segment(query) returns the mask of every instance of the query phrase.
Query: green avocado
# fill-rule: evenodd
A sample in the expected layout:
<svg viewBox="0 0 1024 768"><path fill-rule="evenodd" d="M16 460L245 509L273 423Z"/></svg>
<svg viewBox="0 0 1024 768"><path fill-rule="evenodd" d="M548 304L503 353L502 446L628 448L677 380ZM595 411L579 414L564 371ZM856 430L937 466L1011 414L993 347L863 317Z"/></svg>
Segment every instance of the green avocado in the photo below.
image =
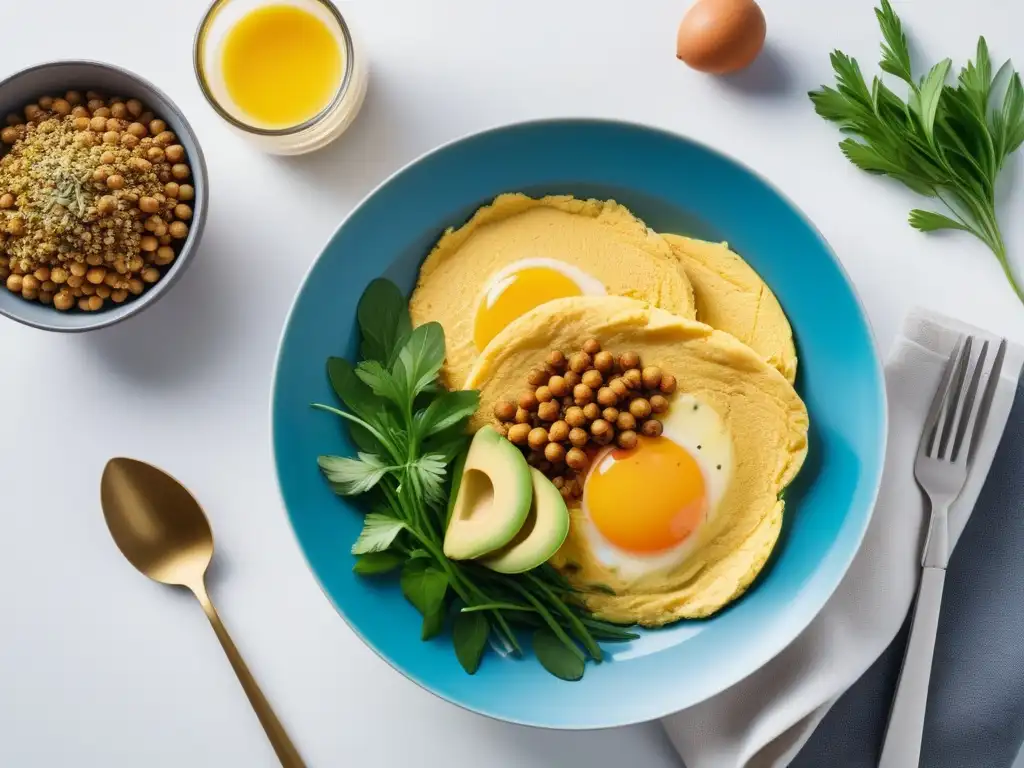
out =
<svg viewBox="0 0 1024 768"><path fill-rule="evenodd" d="M480 559L480 563L497 572L509 574L521 573L536 567L548 560L560 547L569 532L569 515L564 499L549 479L536 469L531 468L533 500L525 522L515 537L501 549Z"/></svg>
<svg viewBox="0 0 1024 768"><path fill-rule="evenodd" d="M500 435L491 427L484 427L477 432L470 444L444 540L443 549L445 555L454 560L473 559L497 550L509 543L521 529L529 514L533 492L529 467L519 449Z"/></svg>

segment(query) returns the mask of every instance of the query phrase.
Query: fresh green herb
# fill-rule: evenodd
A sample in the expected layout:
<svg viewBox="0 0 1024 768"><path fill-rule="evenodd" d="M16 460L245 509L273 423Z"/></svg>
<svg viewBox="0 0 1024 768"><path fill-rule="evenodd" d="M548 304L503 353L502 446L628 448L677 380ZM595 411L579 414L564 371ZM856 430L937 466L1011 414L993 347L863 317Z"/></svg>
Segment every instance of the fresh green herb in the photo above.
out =
<svg viewBox="0 0 1024 768"><path fill-rule="evenodd" d="M985 38L978 39L976 58L960 71L956 86L945 83L952 64L948 58L933 66L925 77L915 81L906 36L889 0L883 0L876 12L883 36L881 69L905 82L910 89L906 103L875 76L869 89L856 60L837 50L830 57L836 76L836 88L824 87L809 94L817 113L851 135L838 145L849 160L867 172L893 177L920 194L937 199L946 212L912 210L908 222L919 231L960 230L976 236L995 254L1018 298L1024 303L1024 292L1012 272L996 214L996 180L1007 159L1024 141L1024 86L1008 61L995 75ZM996 93L996 82L1006 81L1001 98Z"/></svg>
<svg viewBox="0 0 1024 768"><path fill-rule="evenodd" d="M538 630L533 643L546 669L566 680L578 680L583 674L585 654L600 662L598 640L619 641L637 637L623 628L592 619L572 586L549 564L518 575L498 574L475 563L448 560L443 553L443 537L458 488L469 440L466 423L480 405L477 391L447 392L437 381L445 353L444 331L434 322L412 329L405 300L395 285L379 279L368 286L357 308L362 360L355 365L339 357L327 360L327 376L343 407L313 405L344 419L358 451L355 457L321 456L317 462L334 491L343 496L364 495L372 502L361 533L351 549L357 557L354 572L370 576L401 568L400 583L403 594L423 617L421 636L425 641L442 633L453 599L463 607L453 614L452 641L458 660L470 675L477 670L489 637L512 654L522 653L515 628Z"/></svg>
<svg viewBox="0 0 1024 768"><path fill-rule="evenodd" d="M565 645L563 641L548 629L538 629L533 636L533 650L538 659L547 671L558 678L569 681L579 680L583 676L585 666L582 653Z"/></svg>

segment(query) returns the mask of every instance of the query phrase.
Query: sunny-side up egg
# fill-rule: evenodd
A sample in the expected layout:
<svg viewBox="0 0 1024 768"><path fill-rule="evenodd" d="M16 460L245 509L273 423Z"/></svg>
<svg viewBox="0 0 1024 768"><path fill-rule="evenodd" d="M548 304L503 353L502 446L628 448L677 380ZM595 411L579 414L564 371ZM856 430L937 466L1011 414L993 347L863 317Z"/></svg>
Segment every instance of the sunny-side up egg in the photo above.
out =
<svg viewBox="0 0 1024 768"><path fill-rule="evenodd" d="M681 394L676 397L664 421L662 437L640 437L635 449L610 448L597 456L585 481L582 502L584 536L594 558L627 580L668 569L684 560L696 547L698 530L716 515L733 472L733 450L731 436L716 411L693 396Z"/></svg>
<svg viewBox="0 0 1024 768"><path fill-rule="evenodd" d="M514 320L540 305L556 299L586 295L605 295L607 291L601 282L576 266L552 258L530 258L516 261L507 265L492 276L482 292L476 310L474 328L474 342L478 350L483 350L489 341Z"/></svg>

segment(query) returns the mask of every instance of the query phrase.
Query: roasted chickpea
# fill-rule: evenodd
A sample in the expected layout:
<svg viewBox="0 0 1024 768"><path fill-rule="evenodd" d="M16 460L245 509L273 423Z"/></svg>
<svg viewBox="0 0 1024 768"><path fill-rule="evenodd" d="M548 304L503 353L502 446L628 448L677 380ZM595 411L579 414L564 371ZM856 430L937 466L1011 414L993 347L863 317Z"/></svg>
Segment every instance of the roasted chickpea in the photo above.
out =
<svg viewBox="0 0 1024 768"><path fill-rule="evenodd" d="M644 388L652 390L659 387L663 374L661 368L654 366L647 366L642 371L642 383Z"/></svg>
<svg viewBox="0 0 1024 768"><path fill-rule="evenodd" d="M80 116L75 118L74 125L77 131L84 131L90 129L90 122L88 117Z"/></svg>
<svg viewBox="0 0 1024 768"><path fill-rule="evenodd" d="M111 117L111 112L109 108L110 107L102 106L92 111L95 118L96 117L101 117L105 120Z"/></svg>
<svg viewBox="0 0 1024 768"><path fill-rule="evenodd" d="M84 278L88 270L87 266L83 263L75 261L70 263L68 267L72 276L82 277Z"/></svg>
<svg viewBox="0 0 1024 768"><path fill-rule="evenodd" d="M616 407L606 407L601 414L602 418L610 423L615 424L621 412Z"/></svg>
<svg viewBox="0 0 1024 768"><path fill-rule="evenodd" d="M515 417L516 407L512 402L505 400L497 402L494 408L494 417L501 421L513 421Z"/></svg>
<svg viewBox="0 0 1024 768"><path fill-rule="evenodd" d="M538 387L534 394L537 400L541 403L550 402L554 396L549 386L543 385Z"/></svg>
<svg viewBox="0 0 1024 768"><path fill-rule="evenodd" d="M544 449L544 455L547 460L553 464L560 464L565 460L566 454L566 450L563 446L556 442L549 442Z"/></svg>
<svg viewBox="0 0 1024 768"><path fill-rule="evenodd" d="M156 116L150 111L145 111L137 117L138 121L148 126Z"/></svg>
<svg viewBox="0 0 1024 768"><path fill-rule="evenodd" d="M103 283L107 274L107 270L101 267L94 267L88 270L86 276L86 280L93 285L99 285Z"/></svg>
<svg viewBox="0 0 1024 768"><path fill-rule="evenodd" d="M561 372L565 370L567 363L565 355L560 350L552 350L548 355L546 359L546 364L556 371Z"/></svg>
<svg viewBox="0 0 1024 768"><path fill-rule="evenodd" d="M659 386L660 391L665 395L669 395L675 392L677 384L676 379L673 375L667 374L663 376Z"/></svg>
<svg viewBox="0 0 1024 768"><path fill-rule="evenodd" d="M141 238L140 245L141 250L147 252L155 252L159 246L156 238L151 235L148 235Z"/></svg>
<svg viewBox="0 0 1024 768"><path fill-rule="evenodd" d="M107 188L114 190L118 190L123 189L125 182L124 177L119 174L113 174L106 179Z"/></svg>
<svg viewBox="0 0 1024 768"><path fill-rule="evenodd" d="M180 203L174 206L174 214L179 220L186 221L192 218L193 213L191 207L183 203Z"/></svg>
<svg viewBox="0 0 1024 768"><path fill-rule="evenodd" d="M564 488L566 482L564 476L557 476L551 479L552 484L560 491Z"/></svg>
<svg viewBox="0 0 1024 768"><path fill-rule="evenodd" d="M555 422L559 417L561 408L559 403L548 401L539 404L537 412L540 419L546 422Z"/></svg>
<svg viewBox="0 0 1024 768"><path fill-rule="evenodd" d="M153 261L159 266L165 266L173 262L175 255L174 249L166 245L161 245L156 252ZM513 407L513 416L514 414L514 405ZM511 417L506 420L511 420Z"/></svg>
<svg viewBox="0 0 1024 768"><path fill-rule="evenodd" d="M525 424L530 422L531 413L522 407L517 408L514 420L517 423L521 423Z"/></svg>
<svg viewBox="0 0 1024 768"><path fill-rule="evenodd" d="M572 447L566 454L566 462L569 467L577 472L581 472L585 470L589 463L586 453L579 447Z"/></svg>
<svg viewBox="0 0 1024 768"><path fill-rule="evenodd" d="M154 163L162 163L165 158L163 148L152 146L147 149L146 155L149 160Z"/></svg>
<svg viewBox="0 0 1024 768"><path fill-rule="evenodd" d="M78 308L82 311L90 311L89 298L84 296L78 299Z"/></svg>
<svg viewBox="0 0 1024 768"><path fill-rule="evenodd" d="M88 298L89 311L97 311L103 307L104 303L104 299L97 295L93 295Z"/></svg>
<svg viewBox="0 0 1024 768"><path fill-rule="evenodd" d="M19 139L19 131L13 127L5 127L0 133L0 140L7 144L13 144Z"/></svg>
<svg viewBox="0 0 1024 768"><path fill-rule="evenodd" d="M85 279L84 275L78 275L72 274L67 277L66 285L73 289L80 289L85 283Z"/></svg>
<svg viewBox="0 0 1024 768"><path fill-rule="evenodd" d="M539 400L534 392L526 391L521 394L518 399L518 406L528 411L534 411L538 408Z"/></svg>
<svg viewBox="0 0 1024 768"><path fill-rule="evenodd" d="M180 191L180 186L175 182L168 182L164 188L164 192L167 197L171 199L177 199L179 195Z"/></svg>
<svg viewBox="0 0 1024 768"><path fill-rule="evenodd" d="M623 378L615 378L610 381L608 386L620 401L628 395L629 389Z"/></svg>
<svg viewBox="0 0 1024 768"><path fill-rule="evenodd" d="M127 299L128 293L126 290L120 289L114 289L111 294L111 300L115 303L121 303Z"/></svg>
<svg viewBox="0 0 1024 768"><path fill-rule="evenodd" d="M568 437L569 441L574 447L581 448L586 446L589 441L590 437L589 433L584 429L580 427L575 427L570 430Z"/></svg>
<svg viewBox="0 0 1024 768"><path fill-rule="evenodd" d="M95 294L96 290L96 286L92 285L93 284L87 282L83 282L78 292L85 296L91 296Z"/></svg>
<svg viewBox="0 0 1024 768"><path fill-rule="evenodd" d="M155 136L168 129L164 120L154 119L148 124L148 128L151 134Z"/></svg>
<svg viewBox="0 0 1024 768"><path fill-rule="evenodd" d="M111 195L103 195L97 202L97 211L102 215L109 215L118 209L117 199Z"/></svg>
<svg viewBox="0 0 1024 768"><path fill-rule="evenodd" d="M171 173L173 178L180 181L189 178L190 172L188 165L181 163L172 164Z"/></svg>
<svg viewBox="0 0 1024 768"><path fill-rule="evenodd" d="M83 96L81 92L74 90L68 90L64 97L69 104L77 106L83 103Z"/></svg>
<svg viewBox="0 0 1024 768"><path fill-rule="evenodd" d="M569 370L564 375L565 382L570 392L579 384L581 383L581 375L575 371Z"/></svg>
<svg viewBox="0 0 1024 768"><path fill-rule="evenodd" d="M621 431L632 430L636 430L637 422L634 416L630 413L626 411L621 411L618 416L615 423L617 428Z"/></svg>
<svg viewBox="0 0 1024 768"><path fill-rule="evenodd" d="M149 172L152 168L152 164L146 159L138 157L132 157L129 161L129 166L137 172L142 173Z"/></svg>
<svg viewBox="0 0 1024 768"><path fill-rule="evenodd" d="M145 213L152 214L159 212L160 208L160 204L154 197L144 196L139 199L138 205L139 209Z"/></svg>
<svg viewBox="0 0 1024 768"><path fill-rule="evenodd" d="M635 398L629 405L629 412L638 420L643 420L650 416L652 408L648 400L644 398Z"/></svg>
<svg viewBox="0 0 1024 768"><path fill-rule="evenodd" d="M628 450L636 447L638 441L636 432L631 430L627 430L619 433L616 438L616 442L619 447Z"/></svg>
<svg viewBox="0 0 1024 768"><path fill-rule="evenodd" d="M175 137L173 133L168 131L155 136L156 144L163 145L166 137L170 137L170 146L166 146L165 153L167 160L172 163L179 163L183 161L185 157L185 151L182 145L172 143Z"/></svg>
<svg viewBox="0 0 1024 768"><path fill-rule="evenodd" d="M157 282L160 278L160 271L154 267L150 267L143 270L140 276L143 281L151 284Z"/></svg>
<svg viewBox="0 0 1024 768"><path fill-rule="evenodd" d="M603 377L599 371L592 369L585 372L581 376L581 382L595 391L601 387L603 383Z"/></svg>
<svg viewBox="0 0 1024 768"><path fill-rule="evenodd" d="M542 368L534 368L527 374L527 382L531 385L536 387L545 384L548 380L548 375Z"/></svg>
<svg viewBox="0 0 1024 768"><path fill-rule="evenodd" d="M580 406L584 406L592 402L594 395L594 391L588 386L586 384L580 383L573 390L573 395L575 403Z"/></svg>
<svg viewBox="0 0 1024 768"><path fill-rule="evenodd" d="M641 426L641 431L645 436L652 437L657 437L661 435L663 430L662 422L656 419L647 419Z"/></svg>
<svg viewBox="0 0 1024 768"><path fill-rule="evenodd" d="M590 427L590 433L594 440L600 444L607 444L612 438L614 434L614 427L606 421L599 418L594 421Z"/></svg>
<svg viewBox="0 0 1024 768"><path fill-rule="evenodd" d="M563 397L567 395L569 390L564 377L556 374L550 377L547 386L553 396L558 397Z"/></svg>
<svg viewBox="0 0 1024 768"><path fill-rule="evenodd" d="M574 405L566 409L565 418L570 427L582 427L587 423L587 419L582 408Z"/></svg>
<svg viewBox="0 0 1024 768"><path fill-rule="evenodd" d="M38 103L36 103L27 105L24 109L24 113L27 120L32 121L40 117L43 111Z"/></svg>
<svg viewBox="0 0 1024 768"><path fill-rule="evenodd" d="M569 436L570 428L568 424L565 420L557 420L549 427L549 440L553 442L563 442L567 440Z"/></svg>
<svg viewBox="0 0 1024 768"><path fill-rule="evenodd" d="M110 107L111 113L113 118L120 119L128 118L129 114L125 103L117 101L111 104Z"/></svg>
<svg viewBox="0 0 1024 768"><path fill-rule="evenodd" d="M61 116L65 116L70 114L72 106L68 101L62 98L54 99L51 109L57 114Z"/></svg>
<svg viewBox="0 0 1024 768"><path fill-rule="evenodd" d="M15 198L13 194L9 193L5 193L2 195L0 195L0 209L8 209L14 206L15 202Z"/></svg>
<svg viewBox="0 0 1024 768"><path fill-rule="evenodd" d="M69 276L67 269L61 266L51 268L50 277L51 281L59 285L64 284L67 280Z"/></svg>
<svg viewBox="0 0 1024 768"><path fill-rule="evenodd" d="M588 421L593 421L600 418L601 410L599 406L593 402L583 407L583 411L584 415Z"/></svg>
<svg viewBox="0 0 1024 768"><path fill-rule="evenodd" d="M649 398L652 412L656 414L660 414L666 412L669 407L669 401L665 396L658 394L660 395L654 395Z"/></svg>
<svg viewBox="0 0 1024 768"><path fill-rule="evenodd" d="M128 290L134 295L140 295L145 291L145 287L142 281L136 278L131 278L129 282Z"/></svg>
<svg viewBox="0 0 1024 768"><path fill-rule="evenodd" d="M610 352L602 351L595 354L593 358L594 367L603 374L607 374L613 371L615 364L614 356Z"/></svg>
<svg viewBox="0 0 1024 768"><path fill-rule="evenodd" d="M6 286L8 290L14 293L21 293L23 288L23 276L15 274L10 274L6 280Z"/></svg>
<svg viewBox="0 0 1024 768"><path fill-rule="evenodd" d="M601 406L606 407L617 405L619 398L610 387L601 387L597 393L597 401Z"/></svg>
<svg viewBox="0 0 1024 768"><path fill-rule="evenodd" d="M582 351L573 354L569 359L569 368L576 373L581 375L591 367L592 361L590 355Z"/></svg>
<svg viewBox="0 0 1024 768"><path fill-rule="evenodd" d="M53 296L53 306L60 311L66 311L72 309L75 303L74 297L70 291L66 289L62 289Z"/></svg>
<svg viewBox="0 0 1024 768"><path fill-rule="evenodd" d="M641 388L642 384L642 376L641 371L635 368L633 368L625 371L622 378L628 388L632 390L637 390Z"/></svg>
<svg viewBox="0 0 1024 768"><path fill-rule="evenodd" d="M126 103L127 112L133 117L137 118L143 111L142 103L137 99L129 99Z"/></svg>
<svg viewBox="0 0 1024 768"><path fill-rule="evenodd" d="M32 274L29 274L22 277L22 290L35 291L39 291L42 281L38 279Z"/></svg>
<svg viewBox="0 0 1024 768"><path fill-rule="evenodd" d="M601 352L601 343L596 339L592 338L585 341L582 346L583 351L592 357Z"/></svg>
<svg viewBox="0 0 1024 768"><path fill-rule="evenodd" d="M138 145L139 139L131 134L125 133L121 134L120 145L128 149L134 149ZM140 158L132 158L135 159L142 159Z"/></svg>
<svg viewBox="0 0 1024 768"><path fill-rule="evenodd" d="M194 189L192 185L182 184L179 189L177 197L180 201L186 202L191 201L194 197Z"/></svg>
<svg viewBox="0 0 1024 768"><path fill-rule="evenodd" d="M7 230L10 235L17 237L23 236L25 229L24 220L19 216L14 216L8 220L7 226Z"/></svg>
<svg viewBox="0 0 1024 768"><path fill-rule="evenodd" d="M621 355L619 359L619 365L623 371L640 367L640 359L638 354L634 352L626 352Z"/></svg>
<svg viewBox="0 0 1024 768"><path fill-rule="evenodd" d="M102 117L95 117L94 115L90 122L89 128L96 132L106 132L106 119Z"/></svg>
<svg viewBox="0 0 1024 768"><path fill-rule="evenodd" d="M542 427L536 427L531 429L528 435L527 441L530 447L536 450L541 450L549 443L547 430Z"/></svg>

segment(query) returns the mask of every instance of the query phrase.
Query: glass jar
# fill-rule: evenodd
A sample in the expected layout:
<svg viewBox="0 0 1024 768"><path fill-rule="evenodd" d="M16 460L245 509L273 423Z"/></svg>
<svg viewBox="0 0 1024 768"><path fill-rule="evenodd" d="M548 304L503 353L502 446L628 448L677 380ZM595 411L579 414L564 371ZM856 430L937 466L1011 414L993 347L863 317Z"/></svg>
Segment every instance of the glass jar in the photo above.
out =
<svg viewBox="0 0 1024 768"><path fill-rule="evenodd" d="M194 69L202 92L215 111L235 129L266 152L282 155L298 155L320 149L342 134L354 120L364 100L368 80L367 64L362 49L354 39L352 31L337 8L327 0L214 0L199 26L194 43ZM220 58L225 37L246 14L262 8L281 5L294 6L314 14L335 37L342 59L342 71L338 88L330 102L318 114L294 126L271 128L258 126L235 104L228 91L223 75Z"/></svg>

